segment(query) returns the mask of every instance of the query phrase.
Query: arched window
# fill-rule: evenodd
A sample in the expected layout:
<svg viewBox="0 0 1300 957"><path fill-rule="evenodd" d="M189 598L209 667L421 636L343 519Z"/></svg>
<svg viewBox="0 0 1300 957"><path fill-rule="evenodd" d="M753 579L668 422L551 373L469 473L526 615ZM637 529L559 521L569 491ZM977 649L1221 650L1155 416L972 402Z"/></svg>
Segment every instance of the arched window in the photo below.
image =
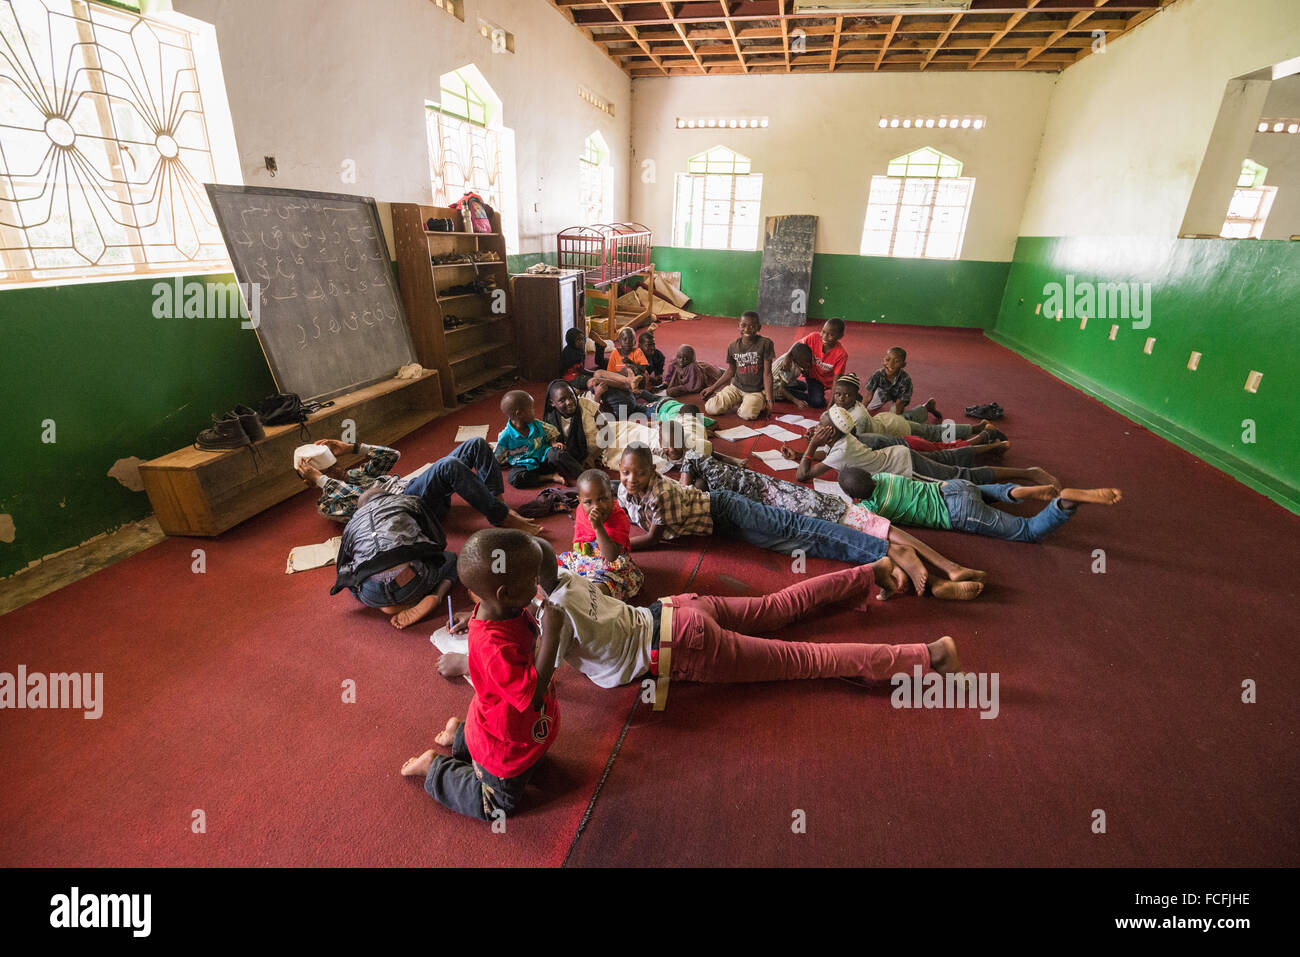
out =
<svg viewBox="0 0 1300 957"><path fill-rule="evenodd" d="M612 195L612 167L609 161L609 148L600 132L594 132L585 139L583 154L579 158L580 204L579 222L583 225L606 222L611 217L610 202Z"/></svg>
<svg viewBox="0 0 1300 957"><path fill-rule="evenodd" d="M673 241L676 247L749 250L757 249L761 221L759 217L763 175L751 172L751 159L721 146L716 146L688 159L688 171L676 175Z"/></svg>
<svg viewBox="0 0 1300 957"><path fill-rule="evenodd" d="M1243 164L1221 233L1222 238L1261 238L1265 224L1276 196L1277 188L1263 185L1269 169L1247 158Z"/></svg>
<svg viewBox="0 0 1300 957"><path fill-rule="evenodd" d="M500 213L508 251L516 251L518 245L514 182L514 133L503 125L501 102L478 69L470 64L440 77L440 102L427 104L431 178L435 205L447 206L458 200L467 192L475 192Z"/></svg>
<svg viewBox="0 0 1300 957"><path fill-rule="evenodd" d="M963 163L930 147L924 147L889 161L886 175L873 175L860 251L862 255L956 259L961 253L975 179L961 176Z"/></svg>

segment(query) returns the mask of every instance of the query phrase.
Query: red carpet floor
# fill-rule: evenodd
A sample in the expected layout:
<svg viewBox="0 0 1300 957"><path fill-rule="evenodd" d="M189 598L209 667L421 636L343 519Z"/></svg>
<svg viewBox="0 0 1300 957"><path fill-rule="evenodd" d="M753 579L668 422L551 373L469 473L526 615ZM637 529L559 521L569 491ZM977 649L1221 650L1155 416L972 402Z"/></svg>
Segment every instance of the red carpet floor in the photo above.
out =
<svg viewBox="0 0 1300 957"><path fill-rule="evenodd" d="M894 710L887 685L871 690L836 681L734 686L674 685L669 709L656 715L629 690L601 691L567 668L559 677L564 726L528 812L509 820L504 836L438 807L396 769L470 700L468 685L439 678L426 629L400 634L345 595L328 597L332 569L284 575L287 550L337 533L300 495L215 540L172 539L0 619L0 671L105 671L105 716L94 722L68 711L8 711L0 716L0 865L790 865L1294 865L1300 862L1294 693L1292 556L1300 519L970 330L850 325L850 368L866 378L890 344L906 345L920 400L933 393L947 413L996 398L1009 412L1002 425L1013 441L1009 464L1045 466L1067 484L1121 486L1126 498L1117 508L1086 508L1048 543L1035 546L925 530L917 534L955 559L989 570L992 584L977 603L948 603L906 596L863 613L841 610L791 629L790 635L840 640L925 641L951 633L969 670L999 673L1000 715L988 721L973 711ZM639 555L648 577L642 601L684 590L752 595L788 583L788 559L729 542L704 540ZM400 444L405 470L446 452L458 424L501 424L495 396L446 416ZM686 340L715 362L735 332L732 320L666 323L658 343L667 354ZM476 525L462 504L448 523L453 547ZM546 521L552 542L566 541L567 519ZM1257 682L1259 704L1241 703L1243 680ZM191 572L193 548L206 550L206 574ZM357 704L341 703L344 680L356 681ZM1106 811L1106 834L1092 833L1094 809ZM1105 550L1107 573L1093 574L1094 549ZM191 833L194 810L205 812L207 833ZM794 332L768 328L780 350ZM794 812L805 812L806 833L791 831Z"/></svg>

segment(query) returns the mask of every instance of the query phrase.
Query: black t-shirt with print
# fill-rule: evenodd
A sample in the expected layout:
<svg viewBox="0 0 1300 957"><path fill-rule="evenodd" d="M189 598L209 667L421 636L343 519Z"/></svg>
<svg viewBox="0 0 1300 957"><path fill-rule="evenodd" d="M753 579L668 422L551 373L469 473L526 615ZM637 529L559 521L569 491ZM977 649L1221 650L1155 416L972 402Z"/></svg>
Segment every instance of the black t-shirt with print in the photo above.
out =
<svg viewBox="0 0 1300 957"><path fill-rule="evenodd" d="M747 347L742 345L742 340L738 338L727 347L727 361L735 363L736 371L733 382L741 391L748 393L764 391L764 378L763 374L765 361L775 359L775 350L773 340L760 335L755 345Z"/></svg>

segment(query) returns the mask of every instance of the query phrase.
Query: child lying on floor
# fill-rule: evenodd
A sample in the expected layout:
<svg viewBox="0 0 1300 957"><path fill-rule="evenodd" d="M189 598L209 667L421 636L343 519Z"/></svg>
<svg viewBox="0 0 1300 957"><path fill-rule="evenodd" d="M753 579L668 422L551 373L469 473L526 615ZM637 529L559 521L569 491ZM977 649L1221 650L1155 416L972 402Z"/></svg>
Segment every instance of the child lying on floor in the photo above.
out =
<svg viewBox="0 0 1300 957"><path fill-rule="evenodd" d="M1120 490L1112 488L1076 489L1058 489L1050 485L1022 486L1003 484L977 485L961 479L941 482L921 481L884 473L873 475L861 469L849 467L839 472L839 486L849 495L867 509L892 521L926 528L949 529L1014 541L1039 542L1072 517L1079 504L1089 503L1111 505L1118 503L1122 497ZM1046 501L1048 505L1028 519L1012 515L992 507L987 501L1014 502L1026 500Z"/></svg>
<svg viewBox="0 0 1300 957"><path fill-rule="evenodd" d="M914 549L907 545L895 544L849 527L748 500L726 489L706 492L668 480L655 471L650 450L644 446L626 448L620 461L619 501L645 533L632 539L632 547L640 549L685 536L719 534L787 555L799 550L808 556L867 565L889 555L904 570L919 595L925 594L928 573Z"/></svg>
<svg viewBox="0 0 1300 957"><path fill-rule="evenodd" d="M562 613L553 606L544 606L539 640L538 625L529 612L544 561L549 579L555 572L554 552L540 547L539 541L518 531L494 529L475 532L466 542L457 565L459 577L479 600L468 621L468 672L475 689L464 724L453 716L434 742L451 749L450 757L427 751L402 765L401 775L424 778L424 788L431 798L462 815L495 821L516 811L530 777L559 732L560 715L551 679L555 670Z"/></svg>
<svg viewBox="0 0 1300 957"><path fill-rule="evenodd" d="M933 398L926 407L918 407L920 414L919 422L912 417L917 409L905 416L886 411L872 415L861 400L858 377L852 373L847 373L836 379L833 392L833 403L849 411L854 420L856 434L860 436L872 433L877 433L895 437L915 436L933 442L944 442L944 427L940 424L930 424L925 421L928 407L933 406ZM968 439L992 429L991 425L986 419L975 425L952 423L951 437L960 440Z"/></svg>
<svg viewBox="0 0 1300 957"><path fill-rule="evenodd" d="M547 595L547 606L560 609L557 644L562 658L601 688L615 688L639 681L646 675L656 678L655 708L665 706L671 679L713 683L770 681L838 677L883 681L917 667L942 674L962 672L956 645L949 635L927 644L892 645L787 641L761 635L782 633L791 625L833 605L850 602L861 609L874 594L883 599L894 593L905 579L889 557L872 564L809 578L773 594L747 598L686 594L667 596L646 608L632 607L604 594L585 579L543 561L539 585ZM447 678L467 673L465 655L443 654L436 667ZM543 642L550 620L543 620Z"/></svg>
<svg viewBox="0 0 1300 957"><path fill-rule="evenodd" d="M630 446L641 445L649 449L657 471L667 472L674 463L680 462L685 452L691 449L704 456L714 454L712 442L709 440L705 417L698 415L695 405L683 406L682 414L677 419L652 421L632 419L607 422L602 431L603 447L602 466L611 470L617 470L624 450Z"/></svg>
<svg viewBox="0 0 1300 957"><path fill-rule="evenodd" d="M981 485L1002 482L1056 485L1056 480L1040 468L975 467L970 465L979 448L973 447L925 453L916 452L904 446L892 446L882 449L869 449L855 437L853 419L846 410L833 405L820 419L819 425L812 433L805 450L798 459L797 481L806 482L832 470L857 467L872 473L885 472L897 475L938 479L966 479ZM796 455L786 446L782 452L792 458Z"/></svg>
<svg viewBox="0 0 1300 957"><path fill-rule="evenodd" d="M857 503L848 503L841 496L827 494L808 487L746 468L743 462L718 455L704 456L688 450L681 460L682 482L705 492L722 489L737 493L753 501L857 529L870 536L913 548L921 558L943 573L947 581L930 580L931 593L939 598L964 600L974 599L983 589L985 572L967 568L945 557L929 546Z"/></svg>
<svg viewBox="0 0 1300 957"><path fill-rule="evenodd" d="M630 521L626 512L618 503L608 475L600 469L590 469L578 477L577 488L579 501L575 516L575 524L572 550L564 552L558 557L559 563L568 570L589 580L604 593L620 600L629 600L639 592L644 581L644 574L631 558Z"/></svg>
<svg viewBox="0 0 1300 957"><path fill-rule="evenodd" d="M583 469L583 465L566 452L557 428L536 418L532 396L523 390L512 390L503 397L500 408L507 417L507 425L499 432L495 454L496 461L504 468L508 468L507 479L514 488L530 488L557 482L566 484L574 480Z"/></svg>

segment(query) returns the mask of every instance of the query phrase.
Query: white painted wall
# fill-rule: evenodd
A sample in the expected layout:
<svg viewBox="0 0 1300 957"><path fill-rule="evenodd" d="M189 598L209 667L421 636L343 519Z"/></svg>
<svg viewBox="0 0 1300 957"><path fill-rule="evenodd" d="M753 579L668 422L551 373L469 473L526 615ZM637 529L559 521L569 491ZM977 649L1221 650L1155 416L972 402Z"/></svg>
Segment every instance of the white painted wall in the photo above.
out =
<svg viewBox="0 0 1300 957"><path fill-rule="evenodd" d="M888 160L926 145L964 161L963 174L977 178L962 259L1007 262L1012 256L1025 196L1033 171L1054 78L1047 74L974 73L970 74L937 73L645 78L633 81L633 174L631 186L631 217L652 227L657 244L671 245L674 178L691 156L719 143L752 158L754 171L764 175L761 215L818 214L817 252L857 255L859 251L871 176L885 174ZM880 115L987 115L989 125L982 131L879 129ZM675 117L765 116L771 117L767 130L676 130ZM642 182L642 163L654 161L655 182Z"/></svg>
<svg viewBox="0 0 1300 957"><path fill-rule="evenodd" d="M1300 4L1294 0L1179 0L1098 54L1091 55L1062 73L1051 100L1038 171L1029 192L1019 233L1031 236L1123 235L1172 237L1178 234L1229 80L1300 54Z"/></svg>
<svg viewBox="0 0 1300 957"><path fill-rule="evenodd" d="M503 102L503 122L515 133L520 252L555 251L554 233L578 221L578 160L587 134L599 130L610 146L614 165L614 219L626 218L631 106L630 79L545 0L467 0L464 24L426 0L172 0L176 11L215 24L245 184L368 194L383 202L432 202L424 103L439 100L439 76L471 62L477 65ZM515 52L495 54L477 29L480 16L515 34ZM578 97L579 83L615 104L613 118ZM356 163L356 183L343 183L340 172L346 159ZM273 180L263 167L266 154L276 156L279 173Z"/></svg>
<svg viewBox="0 0 1300 957"><path fill-rule="evenodd" d="M1255 133L1247 157L1269 168L1263 184L1278 188L1272 209L1263 231L1262 239L1288 239L1293 235L1300 235L1300 134L1274 133ZM1300 119L1300 74L1274 81L1263 109L1263 116Z"/></svg>

